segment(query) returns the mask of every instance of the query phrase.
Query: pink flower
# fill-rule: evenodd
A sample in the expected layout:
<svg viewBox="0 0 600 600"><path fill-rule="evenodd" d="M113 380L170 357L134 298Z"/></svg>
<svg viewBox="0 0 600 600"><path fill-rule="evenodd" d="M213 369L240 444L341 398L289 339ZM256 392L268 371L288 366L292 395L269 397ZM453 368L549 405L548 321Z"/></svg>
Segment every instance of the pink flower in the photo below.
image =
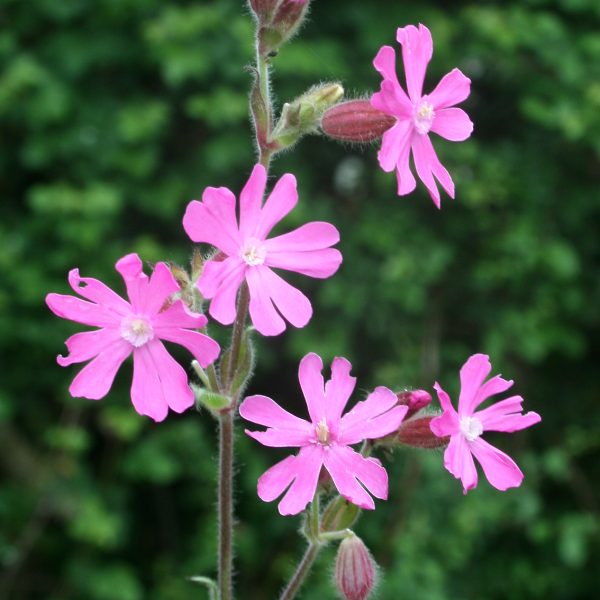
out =
<svg viewBox="0 0 600 600"><path fill-rule="evenodd" d="M436 382L435 386L444 414L431 420L431 429L436 436L443 437L450 436L450 442L444 454L444 464L447 470L462 481L464 493L476 487L478 478L473 456L479 461L490 484L501 491L520 485L523 479L523 473L511 458L479 437L486 431L514 432L531 426L541 421L541 417L535 412L522 414L522 396L512 396L478 411L475 410L491 396L504 392L513 385L513 381L508 381L497 375L485 382L492 369L487 355L477 354L470 357L460 371L461 389L458 405L458 412L454 409L447 393Z"/></svg>
<svg viewBox="0 0 600 600"><path fill-rule="evenodd" d="M258 480L258 496L267 503L277 498L289 487L279 505L281 515L292 515L301 512L314 497L322 465L326 468L340 494L353 503L365 509L374 509L374 501L365 488L378 498L386 500L388 488L387 473L378 460L364 457L350 448L351 444L384 436L397 429L408 410L407 406L397 406L396 394L384 387L377 387L370 395L342 417L342 413L355 386L356 379L350 376L351 364L345 358L334 358L331 369L331 379L325 384L322 374L323 364L318 354L310 353L303 358L299 367L299 380L308 408L311 423L288 413L269 398L261 395L249 396L240 406L240 416L254 423L268 427L266 431L261 432L245 430L247 434L266 446L277 447L300 447L299 453L286 458L266 471Z"/></svg>
<svg viewBox="0 0 600 600"><path fill-rule="evenodd" d="M395 59L395 50L389 46L382 47L373 62L374 66L384 76L380 92L373 95L371 102L374 107L396 118L396 124L384 134L378 158L381 168L388 173L397 168L398 195L405 195L415 190L416 182L409 166L409 157L411 149L417 174L429 191L436 206L440 208L440 196L434 177L438 180L450 197L454 199L454 184L448 172L439 161L428 135L431 131L451 141L463 141L469 137L474 127L466 112L453 106L468 98L470 91L470 80L460 70L455 68L443 78L431 94L423 96L422 91L426 69L433 52L431 32L421 23L418 29L412 25L397 29L397 40L401 45L408 92L408 97L401 87L396 76Z"/></svg>
<svg viewBox="0 0 600 600"><path fill-rule="evenodd" d="M130 254L117 261L116 268L126 283L129 303L97 279L80 277L78 269L70 270L69 282L74 291L86 299L52 293L47 295L46 302L50 309L60 317L101 329L74 334L65 342L70 353L67 357L57 356L57 362L62 366L91 360L75 377L69 389L72 396L98 400L108 393L117 371L125 359L133 352L134 368L131 398L136 411L161 422L167 415L168 408L180 413L194 404L194 397L185 371L167 352L161 340L180 344L190 351L203 367L215 360L219 353L219 345L209 337L192 329L205 327L207 320L205 316L190 312L180 299L163 308L179 287L166 264L158 262L150 279L142 272L142 263L137 254Z"/></svg>
<svg viewBox="0 0 600 600"><path fill-rule="evenodd" d="M310 222L289 233L266 239L272 228L294 208L298 199L295 176L287 174L280 178L263 207L262 202L266 184L266 172L263 166L257 164L240 195L239 224L236 215L236 198L229 189L208 187L204 190L202 202L193 201L188 205L183 221L184 229L193 241L209 243L219 249L228 258L208 261L198 282L198 288L204 297L212 299L209 312L220 323L227 325L234 321L236 313L236 299L238 290L244 279L248 285L250 297L249 311L254 327L264 335L278 335L287 328L282 316L296 327L305 327L312 315L312 307L307 297L276 274L271 268L279 268L318 278L328 278L336 272L342 260L340 252L330 247L339 241L339 233L333 225L323 222Z"/></svg>

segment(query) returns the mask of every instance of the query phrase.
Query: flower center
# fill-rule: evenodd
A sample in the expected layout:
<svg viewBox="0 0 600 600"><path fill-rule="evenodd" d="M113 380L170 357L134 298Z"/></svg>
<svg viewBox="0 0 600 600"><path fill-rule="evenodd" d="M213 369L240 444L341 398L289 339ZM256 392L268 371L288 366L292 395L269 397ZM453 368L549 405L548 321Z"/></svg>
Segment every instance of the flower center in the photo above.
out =
<svg viewBox="0 0 600 600"><path fill-rule="evenodd" d="M325 445L328 445L330 441L330 431L326 422L325 417L316 425L316 434L318 442Z"/></svg>
<svg viewBox="0 0 600 600"><path fill-rule="evenodd" d="M264 242L256 238L250 238L245 241L240 254L242 259L250 266L262 265L264 263L266 256L266 249L264 245Z"/></svg>
<svg viewBox="0 0 600 600"><path fill-rule="evenodd" d="M414 116L414 122L416 130L420 134L425 134L429 132L433 123L435 116L435 112L433 106L426 99L422 99L415 107Z"/></svg>
<svg viewBox="0 0 600 600"><path fill-rule="evenodd" d="M479 418L473 417L465 416L461 418L459 423L460 431L465 438L470 442L476 440L483 432L483 427L482 423Z"/></svg>
<svg viewBox="0 0 600 600"><path fill-rule="evenodd" d="M146 317L130 315L122 319L120 330L121 336L135 347L138 348L142 346L154 338L154 332L151 323Z"/></svg>

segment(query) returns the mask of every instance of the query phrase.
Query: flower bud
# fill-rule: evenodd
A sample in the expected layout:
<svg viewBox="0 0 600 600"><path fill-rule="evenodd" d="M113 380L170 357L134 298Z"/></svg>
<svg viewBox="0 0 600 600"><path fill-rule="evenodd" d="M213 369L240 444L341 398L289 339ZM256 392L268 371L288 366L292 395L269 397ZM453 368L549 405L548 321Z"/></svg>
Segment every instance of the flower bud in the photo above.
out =
<svg viewBox="0 0 600 600"><path fill-rule="evenodd" d="M397 393L398 404L408 406L409 409L406 415L405 419L409 418L417 412L431 403L432 397L426 390L406 390Z"/></svg>
<svg viewBox="0 0 600 600"><path fill-rule="evenodd" d="M337 102L344 95L344 89L339 83L335 82L314 86L290 103L285 103L279 120L271 136L279 149L291 146L303 135L317 130L323 112Z"/></svg>
<svg viewBox="0 0 600 600"><path fill-rule="evenodd" d="M257 17L261 23L268 22L272 15L274 9L278 3L279 0L249 0L250 7Z"/></svg>
<svg viewBox="0 0 600 600"><path fill-rule="evenodd" d="M264 56L277 52L280 46L292 37L296 32L305 18L310 2L310 0L280 0L269 23L260 29L259 34L259 52Z"/></svg>
<svg viewBox="0 0 600 600"><path fill-rule="evenodd" d="M449 437L438 437L430 430L430 422L437 415L428 415L428 416L411 419L402 422L395 436L396 440L400 444L418 448L427 449L443 448L449 444Z"/></svg>
<svg viewBox="0 0 600 600"><path fill-rule="evenodd" d="M372 107L369 100L351 100L334 106L325 112L321 122L321 128L324 134L333 139L350 142L370 142L376 140L382 136L384 132L393 126L395 122L395 118Z"/></svg>
<svg viewBox="0 0 600 600"><path fill-rule="evenodd" d="M337 555L335 570L335 578L338 590L346 600L366 600L374 587L377 574L377 567L366 546L362 540L352 533L340 543Z"/></svg>

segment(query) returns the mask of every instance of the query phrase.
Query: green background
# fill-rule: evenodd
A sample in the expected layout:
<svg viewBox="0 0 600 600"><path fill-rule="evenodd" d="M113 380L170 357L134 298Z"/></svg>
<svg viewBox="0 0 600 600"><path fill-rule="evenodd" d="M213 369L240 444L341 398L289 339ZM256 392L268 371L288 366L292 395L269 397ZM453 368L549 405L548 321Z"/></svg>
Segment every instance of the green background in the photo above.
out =
<svg viewBox="0 0 600 600"><path fill-rule="evenodd" d="M460 485L443 468L440 452L399 451L389 460L390 498L355 527L381 566L380 600L592 598L598 586L600 404L599 362L600 6L595 0L448 1L317 0L303 32L274 60L274 88L281 105L317 82L341 80L350 98L370 95L381 81L370 62L383 44L394 44L396 26L423 21L432 31L435 48L426 79L426 92L455 65L472 78L472 94L463 105L476 125L472 138L462 144L433 140L440 157L455 179L457 194L437 211L420 182L412 196L397 198L394 176L378 170L376 146L346 147L313 135L273 163L273 177L292 170L299 179L300 203L285 225L288 229L308 220L330 220L340 229L344 262L338 274L327 282L293 278L313 301L316 316L305 329L258 341L259 360L250 392L270 395L300 415L303 409L296 372L299 359L308 351L349 358L359 379L356 398L375 386L431 388L437 378L455 397L460 365L475 351L490 354L495 371L515 380L527 409L543 414L542 424L513 436L488 436L515 458L527 475L522 488L500 494L482 478L479 487L464 498ZM67 336L81 328L52 316L43 303L46 292L67 292L66 274L72 266L123 291L113 263L134 250L146 261L172 260L185 265L193 247L180 225L185 205L208 185L241 189L255 161L246 101L251 78L243 67L253 61L252 21L242 1L84 0L0 1L0 472L0 597L102 600L205 598L206 591L186 581L187 575L215 575L215 426L207 414L172 415L161 425L135 414L128 397L131 364L123 366L110 395L100 403L70 398L67 389L77 367L62 369L54 362ZM237 467L237 584L240 598L274 598L302 551L298 518L284 518L255 495L256 478L286 452L264 448L239 433ZM324 553L302 597L332 599L333 547Z"/></svg>

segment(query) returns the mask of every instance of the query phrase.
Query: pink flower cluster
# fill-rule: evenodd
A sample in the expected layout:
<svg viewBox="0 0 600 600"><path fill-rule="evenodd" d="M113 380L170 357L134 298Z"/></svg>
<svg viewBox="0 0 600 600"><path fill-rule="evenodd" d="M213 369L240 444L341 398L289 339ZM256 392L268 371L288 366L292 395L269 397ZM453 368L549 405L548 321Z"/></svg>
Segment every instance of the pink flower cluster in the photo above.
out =
<svg viewBox="0 0 600 600"><path fill-rule="evenodd" d="M268 503L286 492L279 504L279 511L283 516L300 513L314 497L322 467L326 469L340 494L353 503L365 509L375 509L374 501L366 490L379 499L387 499L388 487L387 472L377 459L364 457L349 447L364 440L380 438L396 430L408 412L408 406L399 406L395 393L384 387L378 387L363 401L358 403L342 417L343 413L357 380L350 376L351 364L345 358L335 358L331 367L331 379L325 383L322 373L323 363L318 355L311 353L303 358L299 367L299 381L307 404L310 421L306 421L287 412L266 396L256 395L246 398L240 407L240 415L247 420L269 428L262 432L246 430L246 433L264 445L274 447L300 447L299 454L289 456L265 472L258 481L258 496Z"/></svg>
<svg viewBox="0 0 600 600"><path fill-rule="evenodd" d="M388 173L396 169L399 195L410 194L417 186L409 164L411 152L417 174L428 190L438 209L441 201L436 179L450 197L454 199L454 183L448 172L438 159L428 134L433 132L450 141L463 141L471 135L474 125L463 110L455 107L470 95L470 80L460 70L455 68L443 78L430 95L423 94L423 87L426 70L433 53L433 45L430 31L423 25L410 25L397 29L397 41L401 44L408 94L401 87L396 74L396 55L393 47L383 46L372 63L383 77L380 91L372 96L371 102L373 107L395 118L397 122L384 134L378 158L381 168Z"/></svg>
<svg viewBox="0 0 600 600"><path fill-rule="evenodd" d="M186 372L166 351L162 340L178 344L188 349L203 367L215 361L220 351L219 345L207 335L193 330L206 326L207 317L190 312L182 301L173 297L180 289L166 263L158 263L150 279L143 273L141 261L137 254L130 254L117 261L116 268L125 281L129 303L97 279L80 277L78 269L73 269L69 274L69 282L74 291L84 298L53 293L47 294L46 301L49 307L57 316L100 329L75 334L65 341L70 354L66 357L59 356L56 361L62 366L91 360L74 379L69 390L72 396L99 400L107 394L121 365L128 356L133 354L134 368L131 398L136 411L161 422L167 415L169 407L180 414L194 404L194 395L189 386Z"/></svg>
<svg viewBox="0 0 600 600"><path fill-rule="evenodd" d="M229 189L208 187L203 193L202 202L194 200L188 205L183 221L184 229L193 241L212 244L226 256L225 260L214 259L207 262L198 283L198 288L204 297L211 299L209 313L216 320L225 325L232 324L235 318L237 292L244 281L248 285L250 297L249 311L253 324L261 334L269 336L281 334L286 327L283 317L296 327L305 327L312 315L312 305L306 296L275 273L272 268L283 269L316 278L328 278L336 272L342 261L341 252L330 247L339 242L339 233L333 225L323 222L310 222L291 232L267 239L274 226L293 210L298 200L295 177L287 173L277 182L263 207L262 203L267 179L265 168L256 164L247 183L241 192L239 203L239 225L236 214L236 198Z"/></svg>
<svg viewBox="0 0 600 600"><path fill-rule="evenodd" d="M444 464L447 470L462 482L464 493L476 486L478 478L473 456L479 461L490 484L501 491L520 485L523 479L523 473L510 457L481 438L485 431L513 432L527 428L541 421L541 417L535 412L522 413L523 397L513 396L477 411L480 405L492 396L504 392L513 385L513 381L508 381L497 375L486 381L491 371L491 366L488 355L477 354L470 357L460 371L461 388L458 404L458 411L454 409L447 393L436 382L435 386L444 414L431 420L431 429L435 435L442 437L450 436L450 442L444 453Z"/></svg>

